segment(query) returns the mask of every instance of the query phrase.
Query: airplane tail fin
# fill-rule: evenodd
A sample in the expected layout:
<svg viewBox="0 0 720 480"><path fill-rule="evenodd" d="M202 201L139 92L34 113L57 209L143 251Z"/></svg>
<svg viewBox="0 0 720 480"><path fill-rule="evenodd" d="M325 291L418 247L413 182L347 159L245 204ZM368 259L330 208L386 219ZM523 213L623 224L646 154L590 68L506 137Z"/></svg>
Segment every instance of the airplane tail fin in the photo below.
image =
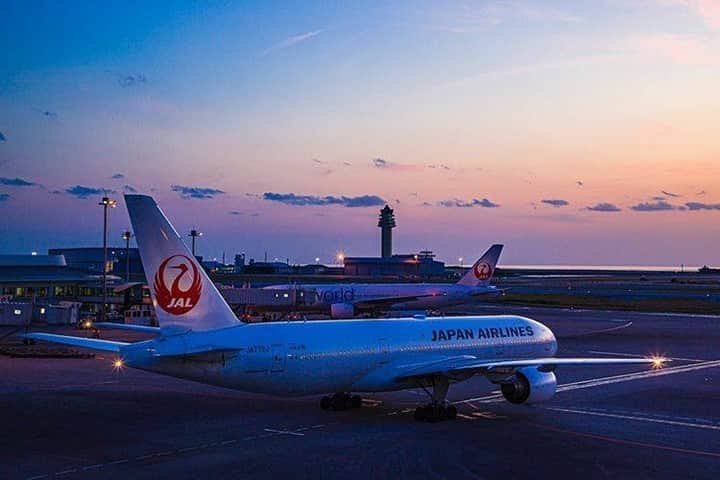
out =
<svg viewBox="0 0 720 480"><path fill-rule="evenodd" d="M161 334L166 335L184 333L190 330L203 331L232 327L240 324L235 314L221 295L198 261L191 253L152 197L143 195L125 195L125 199L158 320Z"/></svg>
<svg viewBox="0 0 720 480"><path fill-rule="evenodd" d="M461 279L456 284L473 287L488 285L493 277L496 267L498 261L504 246L501 244L494 244L485 253Z"/></svg>

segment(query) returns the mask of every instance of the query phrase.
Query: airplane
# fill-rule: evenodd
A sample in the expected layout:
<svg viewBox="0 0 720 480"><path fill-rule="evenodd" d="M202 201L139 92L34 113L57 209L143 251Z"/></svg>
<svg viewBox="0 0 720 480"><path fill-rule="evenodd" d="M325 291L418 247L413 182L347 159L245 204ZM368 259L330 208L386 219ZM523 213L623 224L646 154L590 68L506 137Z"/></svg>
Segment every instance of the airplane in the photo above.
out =
<svg viewBox="0 0 720 480"><path fill-rule="evenodd" d="M332 318L351 318L358 312L397 311L415 311L438 310L448 307L477 302L481 297L501 295L502 290L490 284L504 245L497 244L490 247L458 282L454 284L411 283L319 284L305 284L301 285L291 284L266 286L264 289L278 290L298 289L311 298L305 298L304 303L299 309L328 311Z"/></svg>
<svg viewBox="0 0 720 480"><path fill-rule="evenodd" d="M238 390L282 396L302 396L333 393L322 397L320 405L322 409L339 410L360 407L362 398L350 393L394 391L421 387L429 394L429 404L416 408L415 419L425 421L454 419L458 410L446 400L449 386L479 374L498 385L505 399L514 404L542 402L551 398L557 388L556 367L569 365L648 364L659 369L666 360L662 358L556 358L558 344L553 332L546 326L529 318L511 315L432 318L357 319L245 324L238 319L151 196L124 195L143 264L152 285L150 291L160 327L118 325L126 329L155 333L155 338L132 343L38 332L24 334L27 338L116 353L114 364Z"/></svg>

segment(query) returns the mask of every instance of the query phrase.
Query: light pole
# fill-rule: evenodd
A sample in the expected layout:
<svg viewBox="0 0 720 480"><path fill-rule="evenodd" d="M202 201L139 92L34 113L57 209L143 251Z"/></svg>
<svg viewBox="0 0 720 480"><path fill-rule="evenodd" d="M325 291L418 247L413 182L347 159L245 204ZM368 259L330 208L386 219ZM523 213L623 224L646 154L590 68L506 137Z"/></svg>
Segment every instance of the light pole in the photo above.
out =
<svg viewBox="0 0 720 480"><path fill-rule="evenodd" d="M122 233L122 238L126 243L125 249L126 257L126 283L130 283L130 260L129 256L130 242L131 238L134 236L131 231L127 230Z"/></svg>
<svg viewBox="0 0 720 480"><path fill-rule="evenodd" d="M195 229L192 229L189 234L192 240L192 254L194 258L196 255L196 238L202 236L202 232L199 231Z"/></svg>
<svg viewBox="0 0 720 480"><path fill-rule="evenodd" d="M103 292L103 301L101 311L101 316L100 321L105 321L107 304L107 269L108 259L107 250L108 232L107 234L108 226L108 207L115 208L116 204L116 200L112 200L107 197L103 197L99 205L103 206L103 259L104 259L102 272Z"/></svg>

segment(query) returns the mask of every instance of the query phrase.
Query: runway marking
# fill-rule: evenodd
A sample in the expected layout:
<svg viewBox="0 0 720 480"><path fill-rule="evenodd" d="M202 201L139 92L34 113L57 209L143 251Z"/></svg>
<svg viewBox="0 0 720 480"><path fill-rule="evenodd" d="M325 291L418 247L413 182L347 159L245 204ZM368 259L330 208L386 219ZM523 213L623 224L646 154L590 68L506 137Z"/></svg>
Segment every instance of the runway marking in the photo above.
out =
<svg viewBox="0 0 720 480"><path fill-rule="evenodd" d="M47 474L42 474L44 475L39 475L31 477L29 477L25 480L37 480L41 479L46 478L50 475Z"/></svg>
<svg viewBox="0 0 720 480"><path fill-rule="evenodd" d="M559 433L563 433L571 435L614 443L641 447L672 452L720 458L720 453L710 452L699 450L693 450L656 444L647 443L643 442L639 442L589 433L566 430L539 424L531 424L537 427L543 429Z"/></svg>
<svg viewBox="0 0 720 480"><path fill-rule="evenodd" d="M608 412L603 412L588 410L582 410L569 408L549 407L545 407L545 409L557 412L613 418L624 420L638 421L686 427L706 429L720 431L720 425L712 424L703 424L677 420L671 420L623 414L620 414Z"/></svg>
<svg viewBox="0 0 720 480"><path fill-rule="evenodd" d="M682 366L651 370L629 374L619 375L576 382L560 386L557 391L561 392L593 387L642 379L651 378L706 369L720 366L720 360L711 361Z"/></svg>
<svg viewBox="0 0 720 480"><path fill-rule="evenodd" d="M599 330L592 331L566 335L566 337L579 337L611 332L621 330L629 327L633 325L633 321L629 321L622 325L607 328Z"/></svg>
<svg viewBox="0 0 720 480"><path fill-rule="evenodd" d="M82 467L83 472L84 471L100 468L104 466L103 462L98 464L96 464Z"/></svg>
<svg viewBox="0 0 720 480"><path fill-rule="evenodd" d="M720 366L720 360L711 361L654 370L647 370L639 372L618 375L584 380L561 385L557 389L557 393L612 384L625 382L668 375L679 373L683 373ZM481 397L473 398L452 402L454 404L471 404L471 402L488 403L492 403L501 401L503 397L499 390L492 393Z"/></svg>
<svg viewBox="0 0 720 480"><path fill-rule="evenodd" d="M296 430L291 431L289 430L282 430L265 428L264 431L271 433L286 435L299 436L304 436L304 433L300 433Z"/></svg>
<svg viewBox="0 0 720 480"><path fill-rule="evenodd" d="M628 357L645 358L648 356L646 355L633 354L625 353L599 351L589 350L588 353L604 355L611 355ZM675 357L664 357L670 360L684 361L693 362L705 362L710 360L696 359L685 358Z"/></svg>
<svg viewBox="0 0 720 480"><path fill-rule="evenodd" d="M55 473L55 476L61 476L77 472L77 468L72 468L74 469L69 469L58 472Z"/></svg>

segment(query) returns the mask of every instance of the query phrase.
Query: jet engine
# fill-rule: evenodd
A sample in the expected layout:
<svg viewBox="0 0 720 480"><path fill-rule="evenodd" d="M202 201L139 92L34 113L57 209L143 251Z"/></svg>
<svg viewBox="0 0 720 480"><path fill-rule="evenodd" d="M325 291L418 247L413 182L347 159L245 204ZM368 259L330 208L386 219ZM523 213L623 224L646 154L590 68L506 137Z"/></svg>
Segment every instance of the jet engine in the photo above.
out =
<svg viewBox="0 0 720 480"><path fill-rule="evenodd" d="M334 303L330 305L331 315L332 318L352 318L354 315L354 306L349 303Z"/></svg>
<svg viewBox="0 0 720 480"><path fill-rule="evenodd" d="M536 403L545 401L551 398L555 393L557 385L556 375L552 372L540 372L537 367L525 367L517 370L514 376L510 382L501 384L501 391L506 400L513 404L532 403Z"/></svg>

